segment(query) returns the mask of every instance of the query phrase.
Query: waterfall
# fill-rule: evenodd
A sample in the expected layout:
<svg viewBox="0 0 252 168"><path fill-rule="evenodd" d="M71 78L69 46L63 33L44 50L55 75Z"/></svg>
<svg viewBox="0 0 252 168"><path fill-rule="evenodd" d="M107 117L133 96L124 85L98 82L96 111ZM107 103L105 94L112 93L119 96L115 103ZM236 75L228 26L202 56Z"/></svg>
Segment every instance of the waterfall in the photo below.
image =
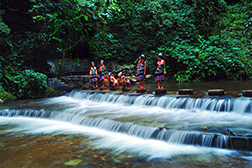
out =
<svg viewBox="0 0 252 168"><path fill-rule="evenodd" d="M201 146L208 147L227 148L231 148L232 146L231 142L229 137L218 133L207 133L195 131L184 131L172 129L168 130L164 128L160 128L147 126L143 126L128 122L121 122L103 118L98 118L86 117L78 114L73 113L59 112L56 111L52 112L40 110L0 110L0 116L9 117L18 117L23 116L21 117L38 118L43 118L60 121L69 122L76 125L80 125L97 128L108 131L113 132L124 134L145 139L151 139L163 141L170 143L177 144L184 144ZM120 95L115 95L118 97Z"/></svg>
<svg viewBox="0 0 252 168"><path fill-rule="evenodd" d="M166 109L184 109L197 112L204 111L226 112L245 113L252 113L252 98L245 98L219 97L211 98L213 97L197 98L191 98L188 96L171 95L155 96L151 94L140 94L130 93L126 94L118 93L95 92L87 91L72 91L68 96L74 99L84 100L88 100L96 102L103 102L116 103L125 105L146 106L155 106L160 107Z"/></svg>

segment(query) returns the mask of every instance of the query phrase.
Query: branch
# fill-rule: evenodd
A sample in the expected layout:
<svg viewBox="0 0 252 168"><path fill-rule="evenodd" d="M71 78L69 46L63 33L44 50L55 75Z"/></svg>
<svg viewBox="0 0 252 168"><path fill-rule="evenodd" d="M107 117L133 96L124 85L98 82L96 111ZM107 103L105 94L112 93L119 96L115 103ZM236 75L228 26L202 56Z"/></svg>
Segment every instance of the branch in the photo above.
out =
<svg viewBox="0 0 252 168"><path fill-rule="evenodd" d="M84 39L82 38L78 40L75 44L71 46L64 50L66 51L73 48L74 47L82 40Z"/></svg>

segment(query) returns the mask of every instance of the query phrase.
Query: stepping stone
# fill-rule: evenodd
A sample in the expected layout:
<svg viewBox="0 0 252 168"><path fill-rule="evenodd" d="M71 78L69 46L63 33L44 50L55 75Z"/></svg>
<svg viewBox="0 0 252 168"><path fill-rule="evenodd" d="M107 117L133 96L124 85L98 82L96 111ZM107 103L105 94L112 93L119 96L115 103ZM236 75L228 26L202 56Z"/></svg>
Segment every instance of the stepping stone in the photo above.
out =
<svg viewBox="0 0 252 168"><path fill-rule="evenodd" d="M93 88L92 86L91 90L95 90L99 88Z"/></svg>
<svg viewBox="0 0 252 168"><path fill-rule="evenodd" d="M243 96L246 97L252 97L252 90L243 90L242 93Z"/></svg>
<svg viewBox="0 0 252 168"><path fill-rule="evenodd" d="M155 91L155 95L159 95L166 94L167 93L167 89L163 88L165 89L159 89L161 90L157 89Z"/></svg>
<svg viewBox="0 0 252 168"><path fill-rule="evenodd" d="M136 93L143 93L143 94L147 92L147 89L143 88L145 89L138 89L137 88Z"/></svg>
<svg viewBox="0 0 252 168"><path fill-rule="evenodd" d="M100 90L106 90L108 88L106 87L102 87L104 88L100 88Z"/></svg>
<svg viewBox="0 0 252 168"><path fill-rule="evenodd" d="M208 95L211 96L221 96L225 95L225 93L224 89L210 89L212 90L208 90Z"/></svg>
<svg viewBox="0 0 252 168"><path fill-rule="evenodd" d="M119 89L120 88L116 89L111 87L110 90L111 91L118 91Z"/></svg>
<svg viewBox="0 0 252 168"><path fill-rule="evenodd" d="M122 88L122 91L125 92L130 91L132 89L126 88Z"/></svg>
<svg viewBox="0 0 252 168"><path fill-rule="evenodd" d="M179 89L178 91L179 95L192 95L193 93L193 89Z"/></svg>

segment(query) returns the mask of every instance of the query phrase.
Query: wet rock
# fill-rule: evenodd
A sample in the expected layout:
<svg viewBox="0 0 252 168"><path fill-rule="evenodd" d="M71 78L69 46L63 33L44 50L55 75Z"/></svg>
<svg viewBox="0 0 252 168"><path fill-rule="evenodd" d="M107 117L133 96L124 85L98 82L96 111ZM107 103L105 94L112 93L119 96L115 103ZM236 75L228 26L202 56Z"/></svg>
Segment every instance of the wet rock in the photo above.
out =
<svg viewBox="0 0 252 168"><path fill-rule="evenodd" d="M227 129L225 128L210 128L208 127L205 131L207 132L220 133L227 135L228 133Z"/></svg>
<svg viewBox="0 0 252 168"><path fill-rule="evenodd" d="M178 91L179 95L193 95L193 89L179 89Z"/></svg>
<svg viewBox="0 0 252 168"><path fill-rule="evenodd" d="M252 97L252 90L243 90L242 93L243 96L246 97Z"/></svg>
<svg viewBox="0 0 252 168"><path fill-rule="evenodd" d="M70 160L70 161L65 163L65 165L71 166L75 166L81 163L83 161L79 159L74 159L76 160Z"/></svg>
<svg viewBox="0 0 252 168"><path fill-rule="evenodd" d="M115 164L116 163L120 163L120 160L114 159Z"/></svg>
<svg viewBox="0 0 252 168"><path fill-rule="evenodd" d="M78 165L77 168L95 168L95 166L91 165Z"/></svg>
<svg viewBox="0 0 252 168"><path fill-rule="evenodd" d="M165 89L155 90L155 95L159 95L166 94L167 93L167 89L163 88Z"/></svg>
<svg viewBox="0 0 252 168"><path fill-rule="evenodd" d="M211 96L221 96L225 95L225 93L224 89L212 89L208 90L208 95Z"/></svg>
<svg viewBox="0 0 252 168"><path fill-rule="evenodd" d="M246 128L228 128L227 130L231 135L235 136L248 137L252 137L252 129Z"/></svg>
<svg viewBox="0 0 252 168"><path fill-rule="evenodd" d="M0 104L4 103L4 102L1 98L0 100Z"/></svg>

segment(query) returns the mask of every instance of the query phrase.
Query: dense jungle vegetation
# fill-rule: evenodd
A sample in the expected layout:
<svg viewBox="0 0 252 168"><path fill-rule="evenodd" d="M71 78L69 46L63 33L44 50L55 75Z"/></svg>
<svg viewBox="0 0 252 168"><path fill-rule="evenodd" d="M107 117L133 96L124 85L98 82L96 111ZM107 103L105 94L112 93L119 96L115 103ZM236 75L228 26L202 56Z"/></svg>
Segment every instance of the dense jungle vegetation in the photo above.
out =
<svg viewBox="0 0 252 168"><path fill-rule="evenodd" d="M46 83L47 60L71 58L88 59L98 61L102 58L105 62L114 61L122 64L134 64L138 56L143 53L147 56L148 71L153 72L156 66L156 57L159 52L163 53L167 62L168 76L169 81L184 82L215 80L236 80L252 78L252 43L251 39L252 27L252 2L248 0L136 0L96 0L90 1L80 0L1 0L0 8L0 91L7 91L18 97L25 98L34 98L42 96L48 89Z"/></svg>

